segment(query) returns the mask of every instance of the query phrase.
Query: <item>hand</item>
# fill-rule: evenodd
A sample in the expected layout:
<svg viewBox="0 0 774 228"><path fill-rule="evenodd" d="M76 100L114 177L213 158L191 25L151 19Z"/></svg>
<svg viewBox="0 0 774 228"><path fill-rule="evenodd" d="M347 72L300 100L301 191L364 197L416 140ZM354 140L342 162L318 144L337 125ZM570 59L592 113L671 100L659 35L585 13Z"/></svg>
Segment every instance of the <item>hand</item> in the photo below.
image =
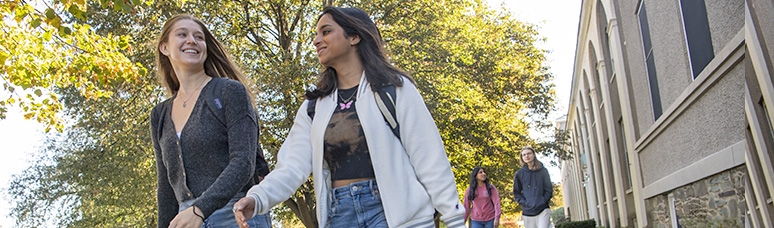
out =
<svg viewBox="0 0 774 228"><path fill-rule="evenodd" d="M248 196L244 197L234 204L233 209L232 208L236 221L240 228L249 228L249 227L246 221L253 216L255 207L255 201L253 197Z"/></svg>
<svg viewBox="0 0 774 228"><path fill-rule="evenodd" d="M197 215L204 215L199 208L195 206L192 206L177 214L173 220L170 223L169 228L197 228L201 227L204 222L202 218ZM193 211L196 210L196 212Z"/></svg>
<svg viewBox="0 0 774 228"><path fill-rule="evenodd" d="M521 205L522 209L522 210L524 209L531 208L534 206L529 203L527 203L529 202L525 200L521 203L518 203Z"/></svg>
<svg viewBox="0 0 774 228"><path fill-rule="evenodd" d="M499 220L495 220L494 223L494 227L499 227L499 222L500 224Z"/></svg>

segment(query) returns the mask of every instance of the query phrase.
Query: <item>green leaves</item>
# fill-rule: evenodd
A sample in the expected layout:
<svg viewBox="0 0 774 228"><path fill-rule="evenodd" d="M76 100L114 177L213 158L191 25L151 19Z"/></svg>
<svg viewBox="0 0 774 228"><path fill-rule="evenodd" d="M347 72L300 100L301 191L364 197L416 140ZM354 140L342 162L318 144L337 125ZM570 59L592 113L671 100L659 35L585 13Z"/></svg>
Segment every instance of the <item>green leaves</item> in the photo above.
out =
<svg viewBox="0 0 774 228"><path fill-rule="evenodd" d="M48 124L53 133L44 157L14 180L14 215L26 227L43 226L47 214L35 205L63 205L62 214L50 217L62 226L79 227L155 227L155 159L149 142L148 111L163 98L162 90L151 72L155 73L153 42L164 21L172 15L183 12L201 17L252 81L262 127L261 140L271 164L286 137L303 98L304 89L313 84L320 69L311 41L316 19L324 2L311 0L231 1L55 0L38 10L30 5L17 2L1 3L0 13L10 20L0 31L0 72L9 95L0 98L0 119L9 106L20 106L27 117ZM545 118L555 103L544 54L535 44L541 39L534 25L519 22L506 13L492 11L476 0L437 1L431 0L346 0L338 5L359 7L370 13L379 27L393 63L411 73L441 133L461 194L467 186L472 168L482 165L501 194L504 212L511 213L519 210L509 197L513 174L519 168L518 149L531 144L540 152L560 156L562 137L542 141L531 136L529 132L548 122ZM311 228L316 222L312 184L310 180L276 213L282 222L290 222L294 216Z"/></svg>
<svg viewBox="0 0 774 228"><path fill-rule="evenodd" d="M546 71L544 51L534 45L539 38L534 26L517 21L506 13L492 11L475 1L411 1L398 4L386 0L377 2L386 7L380 8L364 5L369 12L374 12L396 64L412 73L425 100L435 119L444 140L449 157L457 177L458 189L466 189L471 171L476 165L486 168L492 182L503 193L512 186L512 176L519 167L518 149L526 145L536 145L540 140L530 137L530 131L541 125L534 122L549 122L545 117L554 105L554 95L546 88L551 87L551 75ZM507 194L503 194L503 211L514 212L518 209Z"/></svg>
<svg viewBox="0 0 774 228"><path fill-rule="evenodd" d="M85 12L81 10L79 6L75 4L68 6L67 10L72 16L77 18L81 20L85 20L86 19L84 14Z"/></svg>
<svg viewBox="0 0 774 228"><path fill-rule="evenodd" d="M49 8L48 7L45 11L45 16L48 21L49 19L49 21L54 19L58 17L57 16L53 9Z"/></svg>
<svg viewBox="0 0 774 228"><path fill-rule="evenodd" d="M47 125L46 131L54 129L61 131L64 125L57 116L62 107L52 93L45 93L60 87L75 86L87 97L102 97L109 96L111 87L136 79L139 74L146 71L125 57L123 52L130 48L132 41L128 35L118 37L98 35L89 26L76 23L63 23L63 18L85 18L85 11L80 9L85 6L85 1L59 1L53 2L38 10L25 2L12 2L0 3L0 11L4 18L13 17L16 23L4 23L0 37L0 61L5 64L0 65L0 74L7 75L10 88L17 87L22 89L3 98L22 97L26 94L35 94L31 98L9 103L19 106L28 111L24 116L38 121ZM48 96L48 104L40 103L42 96Z"/></svg>

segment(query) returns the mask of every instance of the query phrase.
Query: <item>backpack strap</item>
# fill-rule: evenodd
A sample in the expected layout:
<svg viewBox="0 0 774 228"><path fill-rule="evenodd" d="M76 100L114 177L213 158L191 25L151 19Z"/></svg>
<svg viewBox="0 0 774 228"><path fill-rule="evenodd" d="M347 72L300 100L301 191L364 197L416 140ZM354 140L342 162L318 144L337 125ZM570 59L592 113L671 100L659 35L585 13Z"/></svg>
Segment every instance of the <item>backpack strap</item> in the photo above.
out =
<svg viewBox="0 0 774 228"><path fill-rule="evenodd" d="M227 78L213 77L212 87L205 93L205 98L207 106L216 118L223 126L227 126L225 117L224 106L220 97L220 94L223 81L228 80Z"/></svg>
<svg viewBox="0 0 774 228"><path fill-rule="evenodd" d="M489 195L490 202L494 208L494 204L492 198L493 195L491 193L491 188L494 188L494 186L490 184L487 186L487 190Z"/></svg>
<svg viewBox="0 0 774 228"><path fill-rule="evenodd" d="M307 106L307 113L309 117L313 120L314 118L316 105L317 99L310 99Z"/></svg>
<svg viewBox="0 0 774 228"><path fill-rule="evenodd" d="M383 86L379 91L374 92L376 102L385 120L389 125L392 130L393 134L400 140L400 131L399 124L396 117L395 105L396 91L395 86L391 84Z"/></svg>
<svg viewBox="0 0 774 228"><path fill-rule="evenodd" d="M390 127L394 135L400 140L400 133L399 124L396 117L395 104L396 93L396 89L394 85L389 84L384 86L378 91L374 92L376 102L381 112L383 117ZM307 113L310 118L314 119L316 105L317 99L313 99L308 101L307 108Z"/></svg>

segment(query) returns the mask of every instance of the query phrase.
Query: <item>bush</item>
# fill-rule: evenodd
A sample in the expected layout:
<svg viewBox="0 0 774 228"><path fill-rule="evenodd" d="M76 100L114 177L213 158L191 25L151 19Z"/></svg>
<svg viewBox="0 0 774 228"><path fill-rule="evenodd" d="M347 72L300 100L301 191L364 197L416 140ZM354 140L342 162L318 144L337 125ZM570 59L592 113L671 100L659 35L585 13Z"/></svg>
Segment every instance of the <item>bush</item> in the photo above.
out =
<svg viewBox="0 0 774 228"><path fill-rule="evenodd" d="M596 228L596 222L592 219L593 220L576 221L560 223L556 224L555 228Z"/></svg>
<svg viewBox="0 0 774 228"><path fill-rule="evenodd" d="M551 218L554 224L565 223L563 222L568 222L569 220L565 218L565 215L564 208L559 207L561 208L557 208L552 211Z"/></svg>

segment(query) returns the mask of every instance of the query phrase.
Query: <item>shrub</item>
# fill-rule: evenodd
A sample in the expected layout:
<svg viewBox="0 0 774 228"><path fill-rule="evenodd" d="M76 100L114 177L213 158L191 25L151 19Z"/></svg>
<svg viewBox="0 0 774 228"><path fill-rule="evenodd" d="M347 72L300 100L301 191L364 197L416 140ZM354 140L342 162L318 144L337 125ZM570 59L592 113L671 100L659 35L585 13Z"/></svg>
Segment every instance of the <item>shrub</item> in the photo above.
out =
<svg viewBox="0 0 774 228"><path fill-rule="evenodd" d="M569 220L565 218L565 214L564 210L565 209L560 207L553 210L552 211L551 218L554 224L565 223L563 222L568 222Z"/></svg>
<svg viewBox="0 0 774 228"><path fill-rule="evenodd" d="M592 219L593 220L575 221L560 223L556 224L555 228L596 228L596 222Z"/></svg>

